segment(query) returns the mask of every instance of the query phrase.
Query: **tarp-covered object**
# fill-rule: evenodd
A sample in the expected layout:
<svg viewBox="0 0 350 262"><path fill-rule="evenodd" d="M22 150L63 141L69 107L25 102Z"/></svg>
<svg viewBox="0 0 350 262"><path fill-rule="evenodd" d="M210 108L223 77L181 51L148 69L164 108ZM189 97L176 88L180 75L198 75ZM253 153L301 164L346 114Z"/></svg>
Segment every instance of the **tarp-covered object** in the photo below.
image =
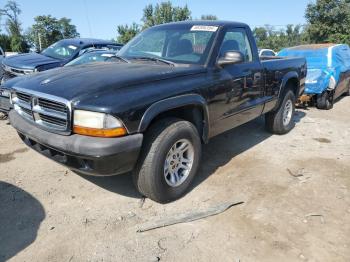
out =
<svg viewBox="0 0 350 262"><path fill-rule="evenodd" d="M278 53L278 56L297 57L305 57L307 61L307 66L308 72L307 72L305 92L307 94L320 94L327 89L331 90L336 88L342 72L343 73L350 70L350 49L348 45L340 44L341 45L329 44L319 44L315 45L307 45L288 48L284 49Z"/></svg>

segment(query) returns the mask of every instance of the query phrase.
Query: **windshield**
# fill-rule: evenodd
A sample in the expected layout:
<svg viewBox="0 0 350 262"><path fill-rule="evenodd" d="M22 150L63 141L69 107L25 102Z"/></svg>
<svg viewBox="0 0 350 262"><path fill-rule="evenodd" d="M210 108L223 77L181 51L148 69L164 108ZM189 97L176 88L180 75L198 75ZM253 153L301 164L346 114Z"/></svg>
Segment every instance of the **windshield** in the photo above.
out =
<svg viewBox="0 0 350 262"><path fill-rule="evenodd" d="M76 46L63 41L59 41L59 42L53 44L41 52L41 54L42 54L49 57L61 60L63 60L71 58L77 53L78 49L78 47Z"/></svg>
<svg viewBox="0 0 350 262"><path fill-rule="evenodd" d="M114 62L119 61L114 53L94 52L90 52L92 53L86 53L66 64L66 66L78 65L96 62L107 62L105 61Z"/></svg>
<svg viewBox="0 0 350 262"><path fill-rule="evenodd" d="M143 32L134 38L125 46L119 51L118 55L131 59L144 58L146 57L162 59L176 63L193 64L203 64L205 63L218 27L212 26L195 26L184 25L180 26L174 27L161 26L150 29Z"/></svg>

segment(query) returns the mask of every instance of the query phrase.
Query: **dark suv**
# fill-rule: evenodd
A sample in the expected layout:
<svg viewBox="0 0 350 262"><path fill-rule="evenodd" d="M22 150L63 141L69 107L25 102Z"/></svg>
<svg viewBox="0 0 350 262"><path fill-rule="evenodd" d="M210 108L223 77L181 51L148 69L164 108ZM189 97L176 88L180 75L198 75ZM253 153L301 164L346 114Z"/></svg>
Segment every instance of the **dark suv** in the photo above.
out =
<svg viewBox="0 0 350 262"><path fill-rule="evenodd" d="M93 39L74 38L76 39L66 39L58 41L47 48L40 53L31 53L21 54L5 58L2 63L2 67L4 71L1 83L3 83L7 80L14 77L29 74L62 66L76 58L90 49L94 49L107 48L116 50L120 49L122 45L109 41Z"/></svg>

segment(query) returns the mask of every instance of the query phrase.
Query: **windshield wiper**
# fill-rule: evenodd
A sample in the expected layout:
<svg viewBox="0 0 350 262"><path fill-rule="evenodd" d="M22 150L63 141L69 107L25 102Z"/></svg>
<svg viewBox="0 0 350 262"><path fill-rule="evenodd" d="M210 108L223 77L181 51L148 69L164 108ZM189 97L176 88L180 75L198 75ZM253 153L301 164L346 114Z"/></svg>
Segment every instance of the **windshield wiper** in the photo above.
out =
<svg viewBox="0 0 350 262"><path fill-rule="evenodd" d="M175 63L164 59L152 57L143 56L139 56L141 57L133 57L133 59L140 60L147 60L157 62L161 62L169 65L174 66L177 64Z"/></svg>
<svg viewBox="0 0 350 262"><path fill-rule="evenodd" d="M114 56L115 57L120 60L126 63L130 63L131 62L127 59L120 56L116 56L118 55Z"/></svg>

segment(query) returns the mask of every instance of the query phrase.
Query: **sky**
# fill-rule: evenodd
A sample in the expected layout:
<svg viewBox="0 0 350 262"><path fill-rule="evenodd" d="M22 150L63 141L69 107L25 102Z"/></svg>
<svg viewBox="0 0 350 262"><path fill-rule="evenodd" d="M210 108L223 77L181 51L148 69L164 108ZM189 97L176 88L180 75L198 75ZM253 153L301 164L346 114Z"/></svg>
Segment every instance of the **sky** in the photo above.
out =
<svg viewBox="0 0 350 262"><path fill-rule="evenodd" d="M34 23L34 17L40 15L51 15L57 18L65 17L70 18L82 37L91 37L105 39L111 39L117 36L117 26L121 24L141 23L142 11L145 6L150 3L155 4L162 1L146 0L51 0L16 0L20 5L22 11L20 18L24 31ZM311 0L236 0L194 0L190 1L182 0L172 0L173 6L183 6L187 4L192 13L192 18L200 18L202 14L212 14L217 16L221 20L237 21L246 23L253 27L267 24L279 26L283 26L289 24L304 24L305 20L304 15L306 6ZM0 0L0 9L6 2L6 0Z"/></svg>

